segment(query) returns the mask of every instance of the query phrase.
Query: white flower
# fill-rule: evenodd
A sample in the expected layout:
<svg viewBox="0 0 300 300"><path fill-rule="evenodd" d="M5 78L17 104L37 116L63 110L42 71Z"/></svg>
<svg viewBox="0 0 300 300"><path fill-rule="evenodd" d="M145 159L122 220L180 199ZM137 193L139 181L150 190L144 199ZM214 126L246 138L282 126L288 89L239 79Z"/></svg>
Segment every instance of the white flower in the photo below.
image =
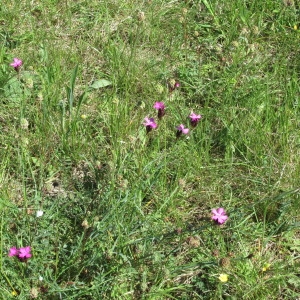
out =
<svg viewBox="0 0 300 300"><path fill-rule="evenodd" d="M44 212L42 210L38 210L36 213L36 217L40 217L43 216Z"/></svg>

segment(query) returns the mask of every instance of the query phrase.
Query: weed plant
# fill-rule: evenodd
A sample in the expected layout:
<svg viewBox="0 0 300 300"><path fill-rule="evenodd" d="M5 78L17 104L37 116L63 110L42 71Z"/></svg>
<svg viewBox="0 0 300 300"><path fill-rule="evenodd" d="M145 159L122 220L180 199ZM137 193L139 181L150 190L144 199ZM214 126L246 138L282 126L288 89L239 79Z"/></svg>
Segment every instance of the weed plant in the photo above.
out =
<svg viewBox="0 0 300 300"><path fill-rule="evenodd" d="M2 0L0 11L0 158L1 260L0 299L281 299L298 299L300 291L299 259L300 139L299 133L300 69L300 5L298 0L254 0L218 1L214 0L176 1L115 1ZM196 121L189 118L192 113L198 117Z"/></svg>

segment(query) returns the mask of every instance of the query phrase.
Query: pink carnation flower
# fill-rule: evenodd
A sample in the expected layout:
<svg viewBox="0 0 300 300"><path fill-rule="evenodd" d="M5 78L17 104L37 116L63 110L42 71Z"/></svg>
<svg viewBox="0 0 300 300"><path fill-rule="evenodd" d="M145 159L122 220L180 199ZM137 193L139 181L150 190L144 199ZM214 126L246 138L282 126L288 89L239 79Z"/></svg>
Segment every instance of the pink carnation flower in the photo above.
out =
<svg viewBox="0 0 300 300"><path fill-rule="evenodd" d="M158 110L161 109L165 109L165 106L163 102L155 102L155 103L153 107Z"/></svg>
<svg viewBox="0 0 300 300"><path fill-rule="evenodd" d="M190 122L193 127L197 126L198 123L202 117L200 114L198 115L193 112L192 112L189 117L190 117Z"/></svg>
<svg viewBox="0 0 300 300"><path fill-rule="evenodd" d="M225 212L224 208L219 208L217 209L213 209L212 212L213 213L212 220L216 221L218 224L222 224L225 223L228 218L227 214L226 216L226 210Z"/></svg>
<svg viewBox="0 0 300 300"><path fill-rule="evenodd" d="M19 254L19 250L15 247L13 247L9 249L9 253L8 256L10 257L17 256Z"/></svg>
<svg viewBox="0 0 300 300"><path fill-rule="evenodd" d="M27 247L21 248L20 247L18 256L20 259L27 259L31 257L33 255L29 252L31 252L31 247L29 246L25 246Z"/></svg>
<svg viewBox="0 0 300 300"><path fill-rule="evenodd" d="M9 65L15 68L14 69L18 72L23 63L22 60L18 59L19 58L14 58L14 62Z"/></svg>
<svg viewBox="0 0 300 300"><path fill-rule="evenodd" d="M181 123L177 128L176 126L177 131L176 136L179 137L180 137L181 134L185 134L185 135L189 133L189 129L184 127L183 123L182 125Z"/></svg>
<svg viewBox="0 0 300 300"><path fill-rule="evenodd" d="M163 102L155 102L154 106L153 106L157 111L158 109L158 118L161 119L165 114L165 106Z"/></svg>
<svg viewBox="0 0 300 300"><path fill-rule="evenodd" d="M146 127L147 133L151 131L153 129L157 128L157 124L155 123L154 118L150 118L146 117L144 120L143 126L144 125Z"/></svg>
<svg viewBox="0 0 300 300"><path fill-rule="evenodd" d="M25 262L33 255L29 252L31 252L31 247L29 246L27 246L22 248L22 247L18 249L15 247L10 248L8 256L13 257L13 256L17 256L21 262Z"/></svg>

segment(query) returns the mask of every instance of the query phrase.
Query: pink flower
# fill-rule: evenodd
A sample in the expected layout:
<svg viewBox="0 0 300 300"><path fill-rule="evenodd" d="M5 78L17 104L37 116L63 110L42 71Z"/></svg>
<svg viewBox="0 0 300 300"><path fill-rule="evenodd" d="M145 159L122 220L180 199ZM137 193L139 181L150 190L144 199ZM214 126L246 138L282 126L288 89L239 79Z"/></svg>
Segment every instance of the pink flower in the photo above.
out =
<svg viewBox="0 0 300 300"><path fill-rule="evenodd" d="M176 126L177 131L176 136L178 137L182 134L187 134L189 133L189 129L184 127L183 123L182 125L181 123L177 128Z"/></svg>
<svg viewBox="0 0 300 300"><path fill-rule="evenodd" d="M224 208L220 208L216 209L213 209L212 212L213 213L212 220L216 221L217 223L221 224L225 223L225 222L228 218L227 214L226 216L226 210L225 212Z"/></svg>
<svg viewBox="0 0 300 300"><path fill-rule="evenodd" d="M31 247L29 246L25 246L27 247L21 248L20 247L18 256L20 259L27 259L31 257L32 256L30 252L31 251Z"/></svg>
<svg viewBox="0 0 300 300"><path fill-rule="evenodd" d="M155 102L154 106L152 107L155 108L157 111L158 109L158 118L161 119L165 114L165 106L163 102Z"/></svg>
<svg viewBox="0 0 300 300"><path fill-rule="evenodd" d="M19 58L14 58L14 62L9 65L15 68L14 69L18 72L23 63L22 60L18 59Z"/></svg>
<svg viewBox="0 0 300 300"><path fill-rule="evenodd" d="M13 247L9 249L9 253L8 256L10 257L17 256L19 254L19 250L15 247Z"/></svg>
<svg viewBox="0 0 300 300"><path fill-rule="evenodd" d="M190 122L193 127L197 126L198 123L202 117L201 115L197 115L193 112L192 112L189 117L190 118Z"/></svg>
<svg viewBox="0 0 300 300"><path fill-rule="evenodd" d="M155 102L155 103L153 107L158 110L161 109L165 109L165 106L163 102Z"/></svg>
<svg viewBox="0 0 300 300"><path fill-rule="evenodd" d="M146 127L147 133L151 131L153 129L157 128L157 124L155 123L154 118L150 118L146 117L144 120L143 126L144 125Z"/></svg>

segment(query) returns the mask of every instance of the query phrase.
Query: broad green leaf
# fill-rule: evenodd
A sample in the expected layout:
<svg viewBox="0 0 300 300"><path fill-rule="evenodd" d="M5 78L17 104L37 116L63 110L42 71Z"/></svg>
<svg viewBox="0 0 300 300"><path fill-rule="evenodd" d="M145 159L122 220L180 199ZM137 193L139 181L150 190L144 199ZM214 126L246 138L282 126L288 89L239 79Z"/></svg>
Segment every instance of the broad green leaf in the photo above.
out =
<svg viewBox="0 0 300 300"><path fill-rule="evenodd" d="M99 79L101 80L97 80L93 82L90 86L90 88L97 89L102 88L107 86L111 86L109 85L113 84L109 81L105 79Z"/></svg>
<svg viewBox="0 0 300 300"><path fill-rule="evenodd" d="M18 79L17 77L12 77L12 78L8 80L8 81L4 86L3 88L5 97L10 100L17 101L21 99L22 97L23 90L22 89L22 85Z"/></svg>

